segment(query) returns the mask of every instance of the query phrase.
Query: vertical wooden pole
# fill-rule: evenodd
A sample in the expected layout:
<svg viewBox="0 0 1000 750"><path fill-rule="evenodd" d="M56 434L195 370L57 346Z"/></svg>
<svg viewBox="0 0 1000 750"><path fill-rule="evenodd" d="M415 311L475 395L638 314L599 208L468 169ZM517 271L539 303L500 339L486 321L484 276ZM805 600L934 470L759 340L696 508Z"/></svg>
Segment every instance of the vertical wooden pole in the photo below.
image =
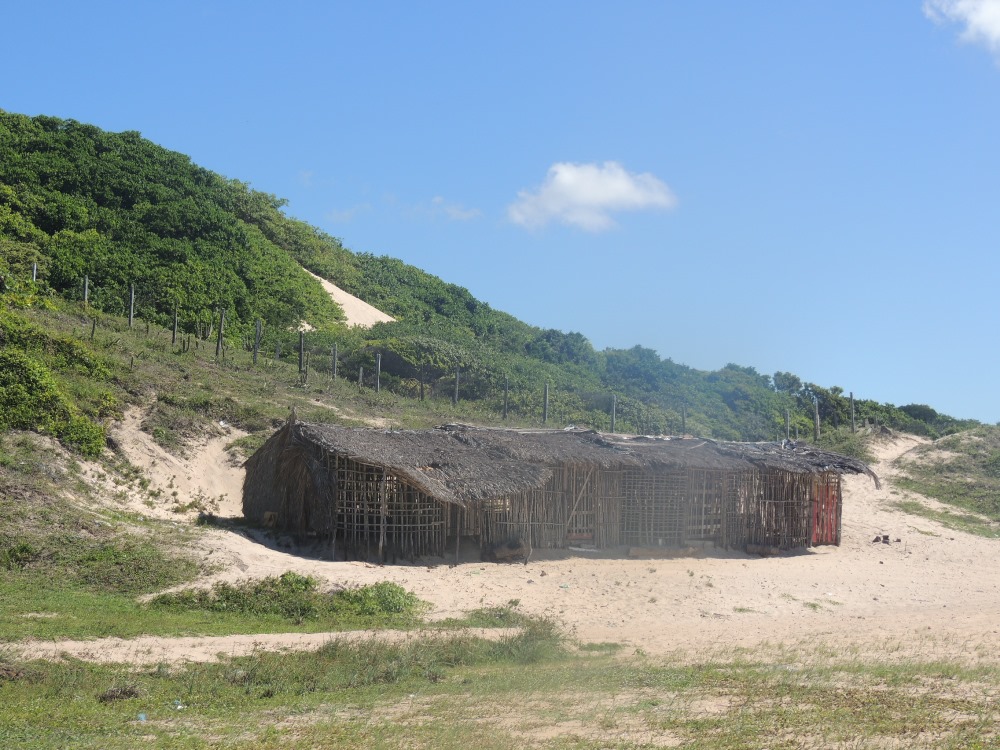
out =
<svg viewBox="0 0 1000 750"><path fill-rule="evenodd" d="M96 317L92 319L92 327L90 335L90 340L93 341L94 339L96 328Z"/></svg>
<svg viewBox="0 0 1000 750"><path fill-rule="evenodd" d="M818 403L818 398L814 398L814 442L819 443L821 431L820 428L820 419Z"/></svg>
<svg viewBox="0 0 1000 750"><path fill-rule="evenodd" d="M682 434L687 434L686 423L686 405L682 405Z"/></svg>
<svg viewBox="0 0 1000 750"><path fill-rule="evenodd" d="M177 333L178 325L178 311L176 307L175 308L173 315L172 337L171 344L172 346L176 344Z"/></svg>
<svg viewBox="0 0 1000 750"><path fill-rule="evenodd" d="M87 307L89 303L89 276L85 275L84 279L84 283L83 296L84 306Z"/></svg>
<svg viewBox="0 0 1000 750"><path fill-rule="evenodd" d="M363 385L363 375L364 373L363 366L359 366L359 373L358 384L359 390Z"/></svg>
<svg viewBox="0 0 1000 750"><path fill-rule="evenodd" d="M338 349L338 345L335 341L332 348L332 379L337 380Z"/></svg>
<svg viewBox="0 0 1000 750"><path fill-rule="evenodd" d="M381 353L376 353L376 393L380 393L380 383L381 361Z"/></svg>
<svg viewBox="0 0 1000 750"><path fill-rule="evenodd" d="M543 411L543 424L547 424L548 417L549 399L549 385L546 381L544 388Z"/></svg>
<svg viewBox="0 0 1000 750"><path fill-rule="evenodd" d="M253 352L253 363L255 366L258 362L259 349L262 337L262 321L259 317L255 323L254 345Z"/></svg>
<svg viewBox="0 0 1000 750"><path fill-rule="evenodd" d="M508 417L509 411L509 375L505 374L504 396L503 407L503 418L505 421Z"/></svg>
<svg viewBox="0 0 1000 750"><path fill-rule="evenodd" d="M37 262L33 262L32 271L32 281L33 283L37 282Z"/></svg>
<svg viewBox="0 0 1000 750"><path fill-rule="evenodd" d="M611 426L610 430L613 435L616 431L616 416L617 398L616 394L612 393L611 410Z"/></svg>
<svg viewBox="0 0 1000 750"><path fill-rule="evenodd" d="M785 439L788 440L790 439L790 413L787 408L785 411Z"/></svg>
<svg viewBox="0 0 1000 750"><path fill-rule="evenodd" d="M856 423L855 402L853 392L850 392L851 421L851 430L852 434L856 434Z"/></svg>
<svg viewBox="0 0 1000 750"><path fill-rule="evenodd" d="M130 329L133 327L134 317L135 288L134 284L130 284L130 293L129 312L128 325Z"/></svg>
<svg viewBox="0 0 1000 750"><path fill-rule="evenodd" d="M460 367L461 366L456 366L455 377L455 382L453 398L453 405L457 405L459 398Z"/></svg>
<svg viewBox="0 0 1000 750"><path fill-rule="evenodd" d="M304 331L299 331L299 372L302 373L304 369Z"/></svg>
<svg viewBox="0 0 1000 750"><path fill-rule="evenodd" d="M219 359L222 354L223 348L223 338L225 319L226 311L224 308L220 311L219 324L216 346L216 359Z"/></svg>

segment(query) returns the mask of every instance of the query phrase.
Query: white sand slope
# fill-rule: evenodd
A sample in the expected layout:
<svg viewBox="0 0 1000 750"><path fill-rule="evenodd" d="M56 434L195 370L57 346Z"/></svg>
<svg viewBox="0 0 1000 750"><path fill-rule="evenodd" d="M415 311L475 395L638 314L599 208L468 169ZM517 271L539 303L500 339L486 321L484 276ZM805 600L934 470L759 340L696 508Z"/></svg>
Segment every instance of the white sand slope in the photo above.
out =
<svg viewBox="0 0 1000 750"><path fill-rule="evenodd" d="M382 322L395 322L394 318L345 291L323 278L307 270L303 269L319 282L332 299L340 305L344 311L348 325L366 328Z"/></svg>

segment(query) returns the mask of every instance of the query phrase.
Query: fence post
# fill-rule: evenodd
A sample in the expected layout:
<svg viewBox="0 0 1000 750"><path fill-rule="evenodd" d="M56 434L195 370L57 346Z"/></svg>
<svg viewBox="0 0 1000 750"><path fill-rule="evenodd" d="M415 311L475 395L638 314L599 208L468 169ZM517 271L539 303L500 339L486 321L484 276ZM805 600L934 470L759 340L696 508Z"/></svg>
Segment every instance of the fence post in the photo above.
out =
<svg viewBox="0 0 1000 750"><path fill-rule="evenodd" d="M790 413L788 409L785 409L785 439L788 440L790 439Z"/></svg>
<svg viewBox="0 0 1000 750"><path fill-rule="evenodd" d="M820 426L820 419L818 403L818 398L814 398L814 442L819 443L821 433Z"/></svg>
<svg viewBox="0 0 1000 750"><path fill-rule="evenodd" d="M855 406L855 402L853 392L850 392L851 418L851 430L852 434L856 434L856 423Z"/></svg>
<svg viewBox="0 0 1000 750"><path fill-rule="evenodd" d="M549 399L549 385L547 381L544 386L543 414L543 424L547 424L548 417Z"/></svg>
<svg viewBox="0 0 1000 750"><path fill-rule="evenodd" d="M135 288L134 284L130 284L130 291L129 314L128 325L130 329L133 327L134 317Z"/></svg>
<svg viewBox="0 0 1000 750"><path fill-rule="evenodd" d="M337 379L338 349L338 345L335 341L332 348L332 378L334 381Z"/></svg>
<svg viewBox="0 0 1000 750"><path fill-rule="evenodd" d="M260 318L257 318L255 325L255 333L253 353L253 363L255 366L258 362L258 357L262 334L262 322Z"/></svg>
<svg viewBox="0 0 1000 750"><path fill-rule="evenodd" d="M85 275L84 279L83 298L84 306L87 307L89 303L89 276Z"/></svg>
<svg viewBox="0 0 1000 750"><path fill-rule="evenodd" d="M178 311L176 307L175 308L173 315L172 337L171 344L173 347L176 343L178 324Z"/></svg>
<svg viewBox="0 0 1000 750"><path fill-rule="evenodd" d="M509 409L509 375L505 374L504 398L503 405L503 419L507 421Z"/></svg>
<svg viewBox="0 0 1000 750"><path fill-rule="evenodd" d="M453 405L457 405L459 398L459 390L460 368L459 366L456 366L455 377L455 382L453 398Z"/></svg>
<svg viewBox="0 0 1000 750"><path fill-rule="evenodd" d="M616 431L616 394L612 393L611 408L611 426L610 431L613 435Z"/></svg>
<svg viewBox="0 0 1000 750"><path fill-rule="evenodd" d="M32 271L32 281L33 283L37 282L37 262L33 262Z"/></svg>
<svg viewBox="0 0 1000 750"><path fill-rule="evenodd" d="M304 331L299 330L299 372L302 373L304 368Z"/></svg>
<svg viewBox="0 0 1000 750"><path fill-rule="evenodd" d="M381 353L376 353L376 393L380 393L380 383L381 361Z"/></svg>
<svg viewBox="0 0 1000 750"><path fill-rule="evenodd" d="M358 384L359 390L363 385L363 366L359 366L359 373Z"/></svg>
<svg viewBox="0 0 1000 750"><path fill-rule="evenodd" d="M682 434L687 435L686 422L686 405L682 405Z"/></svg>
<svg viewBox="0 0 1000 750"><path fill-rule="evenodd" d="M216 346L216 359L219 359L222 352L223 335L225 320L226 310L223 308L220 313L219 324Z"/></svg>

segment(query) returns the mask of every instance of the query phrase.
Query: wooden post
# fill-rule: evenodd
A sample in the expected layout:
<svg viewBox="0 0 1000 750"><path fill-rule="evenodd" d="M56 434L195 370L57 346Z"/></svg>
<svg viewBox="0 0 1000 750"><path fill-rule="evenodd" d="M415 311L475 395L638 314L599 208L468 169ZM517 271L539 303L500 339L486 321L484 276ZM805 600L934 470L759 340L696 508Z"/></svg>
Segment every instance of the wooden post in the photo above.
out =
<svg viewBox="0 0 1000 750"><path fill-rule="evenodd" d="M790 439L790 413L787 408L785 411L785 439L788 440Z"/></svg>
<svg viewBox="0 0 1000 750"><path fill-rule="evenodd" d="M96 328L96 317L92 319L92 327L90 335L90 340L93 341L94 339Z"/></svg>
<svg viewBox="0 0 1000 750"><path fill-rule="evenodd" d="M682 405L682 434L687 435L686 422L686 405Z"/></svg>
<svg viewBox="0 0 1000 750"><path fill-rule="evenodd" d="M610 431L613 435L616 431L616 401L617 399L616 394L612 393L611 408L611 426Z"/></svg>
<svg viewBox="0 0 1000 750"><path fill-rule="evenodd" d="M359 366L359 373L358 384L359 390L363 385L363 366Z"/></svg>
<svg viewBox="0 0 1000 750"><path fill-rule="evenodd" d="M503 403L503 418L505 421L508 417L509 409L509 375L505 374L504 400Z"/></svg>
<svg viewBox="0 0 1000 750"><path fill-rule="evenodd" d="M460 557L460 542L462 527L463 508L460 505L456 514L457 518L456 533L455 556L455 563L458 564Z"/></svg>
<svg viewBox="0 0 1000 750"><path fill-rule="evenodd" d="M83 298L84 306L87 307L89 303L89 276L85 275L84 279Z"/></svg>
<svg viewBox="0 0 1000 750"><path fill-rule="evenodd" d="M175 308L173 315L172 337L171 344L173 347L176 343L178 324L178 311L176 307Z"/></svg>
<svg viewBox="0 0 1000 750"><path fill-rule="evenodd" d="M547 424L548 417L549 399L549 385L547 381L544 386L543 413L543 424Z"/></svg>
<svg viewBox="0 0 1000 750"><path fill-rule="evenodd" d="M852 434L856 434L856 425L855 402L853 392L850 392L851 419L851 430Z"/></svg>
<svg viewBox="0 0 1000 750"><path fill-rule="evenodd" d="M335 342L332 347L332 379L337 380L338 349L338 344Z"/></svg>
<svg viewBox="0 0 1000 750"><path fill-rule="evenodd" d="M381 353L376 353L376 393L380 393L380 382L381 360Z"/></svg>
<svg viewBox="0 0 1000 750"><path fill-rule="evenodd" d="M258 362L258 357L260 345L262 337L262 322L260 318L258 318L255 323L255 332L253 354L253 363L255 366Z"/></svg>
<svg viewBox="0 0 1000 750"><path fill-rule="evenodd" d="M219 324L216 346L216 359L219 359L222 353L223 337L226 311L224 308L220 311Z"/></svg>
<svg viewBox="0 0 1000 750"><path fill-rule="evenodd" d="M456 365L455 378L455 382L453 398L453 405L457 405L459 398L460 367L461 366Z"/></svg>
<svg viewBox="0 0 1000 750"><path fill-rule="evenodd" d="M299 372L302 373L304 369L304 331L299 330Z"/></svg>
<svg viewBox="0 0 1000 750"><path fill-rule="evenodd" d="M135 288L134 284L130 284L130 293L129 312L128 325L130 329L133 327L134 317Z"/></svg>
<svg viewBox="0 0 1000 750"><path fill-rule="evenodd" d="M37 262L33 262L32 271L32 281L33 283L37 282Z"/></svg>
<svg viewBox="0 0 1000 750"><path fill-rule="evenodd" d="M814 442L819 443L821 433L820 426L820 419L818 403L818 398L814 398Z"/></svg>

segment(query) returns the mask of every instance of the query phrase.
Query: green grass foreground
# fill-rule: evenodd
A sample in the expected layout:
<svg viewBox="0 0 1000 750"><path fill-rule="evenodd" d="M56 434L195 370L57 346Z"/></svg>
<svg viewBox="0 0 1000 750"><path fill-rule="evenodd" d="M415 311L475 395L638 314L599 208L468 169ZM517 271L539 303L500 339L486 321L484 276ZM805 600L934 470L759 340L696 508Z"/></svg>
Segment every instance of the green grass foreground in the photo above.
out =
<svg viewBox="0 0 1000 750"><path fill-rule="evenodd" d="M998 741L1000 668L901 660L891 664L800 654L788 661L776 654L719 653L699 662L609 654L613 649L573 650L551 621L534 620L517 635L493 642L461 635L398 644L331 642L315 653L282 654L259 653L214 664L136 669L78 662L17 664L0 658L0 746L24 748L252 748L479 748L486 750L517 748L766 748L851 747L996 748Z"/></svg>

